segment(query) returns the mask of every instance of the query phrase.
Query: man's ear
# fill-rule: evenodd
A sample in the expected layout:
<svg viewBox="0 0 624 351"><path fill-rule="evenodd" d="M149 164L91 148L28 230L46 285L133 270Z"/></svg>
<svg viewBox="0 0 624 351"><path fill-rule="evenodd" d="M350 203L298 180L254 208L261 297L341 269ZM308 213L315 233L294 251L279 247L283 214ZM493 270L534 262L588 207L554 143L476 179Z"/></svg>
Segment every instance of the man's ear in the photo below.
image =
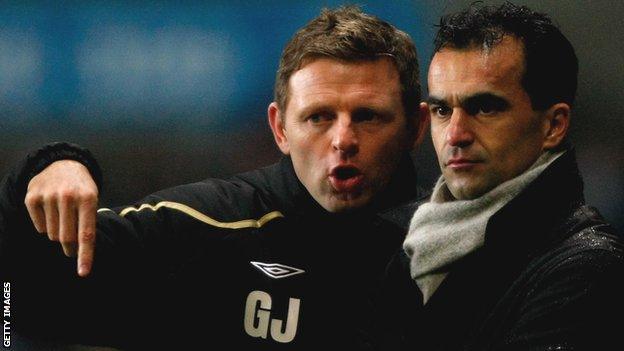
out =
<svg viewBox="0 0 624 351"><path fill-rule="evenodd" d="M280 110L276 102L272 102L268 108L268 121L274 137L276 143L282 153L288 155L290 150L289 144L285 129L284 119Z"/></svg>
<svg viewBox="0 0 624 351"><path fill-rule="evenodd" d="M563 141L568 132L570 121L571 107L566 103L557 103L549 108L545 113L544 126L544 134L543 149L548 150L556 147Z"/></svg>
<svg viewBox="0 0 624 351"><path fill-rule="evenodd" d="M417 125L415 129L415 133L412 148L415 149L422 143L426 132L428 129L430 122L430 116L427 103L421 102L418 109L417 114L416 121Z"/></svg>

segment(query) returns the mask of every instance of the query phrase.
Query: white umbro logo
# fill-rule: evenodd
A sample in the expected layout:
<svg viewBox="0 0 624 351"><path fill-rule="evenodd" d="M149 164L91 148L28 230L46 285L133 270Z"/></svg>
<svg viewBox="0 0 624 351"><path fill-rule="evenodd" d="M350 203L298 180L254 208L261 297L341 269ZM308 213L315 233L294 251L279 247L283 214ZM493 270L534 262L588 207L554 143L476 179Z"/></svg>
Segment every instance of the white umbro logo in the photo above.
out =
<svg viewBox="0 0 624 351"><path fill-rule="evenodd" d="M264 263L260 262L250 261L250 263L261 271L268 276L272 278L277 279L284 278L306 272L304 270L300 269L277 263Z"/></svg>

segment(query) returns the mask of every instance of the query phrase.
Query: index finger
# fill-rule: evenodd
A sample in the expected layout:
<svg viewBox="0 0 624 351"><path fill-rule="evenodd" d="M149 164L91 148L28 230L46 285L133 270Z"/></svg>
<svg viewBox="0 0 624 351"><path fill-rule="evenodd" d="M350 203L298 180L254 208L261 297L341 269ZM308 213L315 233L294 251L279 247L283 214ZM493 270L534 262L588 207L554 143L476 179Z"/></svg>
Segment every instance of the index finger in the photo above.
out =
<svg viewBox="0 0 624 351"><path fill-rule="evenodd" d="M88 203L80 205L78 213L78 274L82 277L86 277L91 271L94 257L96 229L96 209L94 205Z"/></svg>

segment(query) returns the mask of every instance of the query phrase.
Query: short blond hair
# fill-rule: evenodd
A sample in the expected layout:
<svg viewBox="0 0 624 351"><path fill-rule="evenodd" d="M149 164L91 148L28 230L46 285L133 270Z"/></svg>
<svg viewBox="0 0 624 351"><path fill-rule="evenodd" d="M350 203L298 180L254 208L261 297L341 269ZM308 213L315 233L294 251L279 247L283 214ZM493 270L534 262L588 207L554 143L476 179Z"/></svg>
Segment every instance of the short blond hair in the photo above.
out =
<svg viewBox="0 0 624 351"><path fill-rule="evenodd" d="M323 9L318 17L314 19L296 33L286 46L281 57L274 89L274 98L281 110L285 112L288 101L288 88L291 75L312 59L319 57L332 58L349 62L375 60L381 57L390 57L394 62L399 73L403 104L406 116L412 116L416 114L421 98L421 90L419 78L419 69L416 48L409 35L377 17L363 13L358 6L346 6L335 9Z"/></svg>

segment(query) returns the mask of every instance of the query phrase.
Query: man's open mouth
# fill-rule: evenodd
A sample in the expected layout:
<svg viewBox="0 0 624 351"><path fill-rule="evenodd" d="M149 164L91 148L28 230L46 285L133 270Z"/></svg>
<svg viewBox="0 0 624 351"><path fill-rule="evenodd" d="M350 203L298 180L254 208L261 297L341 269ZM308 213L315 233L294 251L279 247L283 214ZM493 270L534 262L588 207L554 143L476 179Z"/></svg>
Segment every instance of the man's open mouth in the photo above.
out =
<svg viewBox="0 0 624 351"><path fill-rule="evenodd" d="M350 166L342 166L340 167L336 167L332 173L332 175L339 179L343 180L354 177L361 174L361 172L356 167Z"/></svg>
<svg viewBox="0 0 624 351"><path fill-rule="evenodd" d="M361 171L356 167L352 166L338 166L333 169L329 175L329 179L332 186L336 191L341 192L352 192L358 190L361 186L363 179L363 175Z"/></svg>

